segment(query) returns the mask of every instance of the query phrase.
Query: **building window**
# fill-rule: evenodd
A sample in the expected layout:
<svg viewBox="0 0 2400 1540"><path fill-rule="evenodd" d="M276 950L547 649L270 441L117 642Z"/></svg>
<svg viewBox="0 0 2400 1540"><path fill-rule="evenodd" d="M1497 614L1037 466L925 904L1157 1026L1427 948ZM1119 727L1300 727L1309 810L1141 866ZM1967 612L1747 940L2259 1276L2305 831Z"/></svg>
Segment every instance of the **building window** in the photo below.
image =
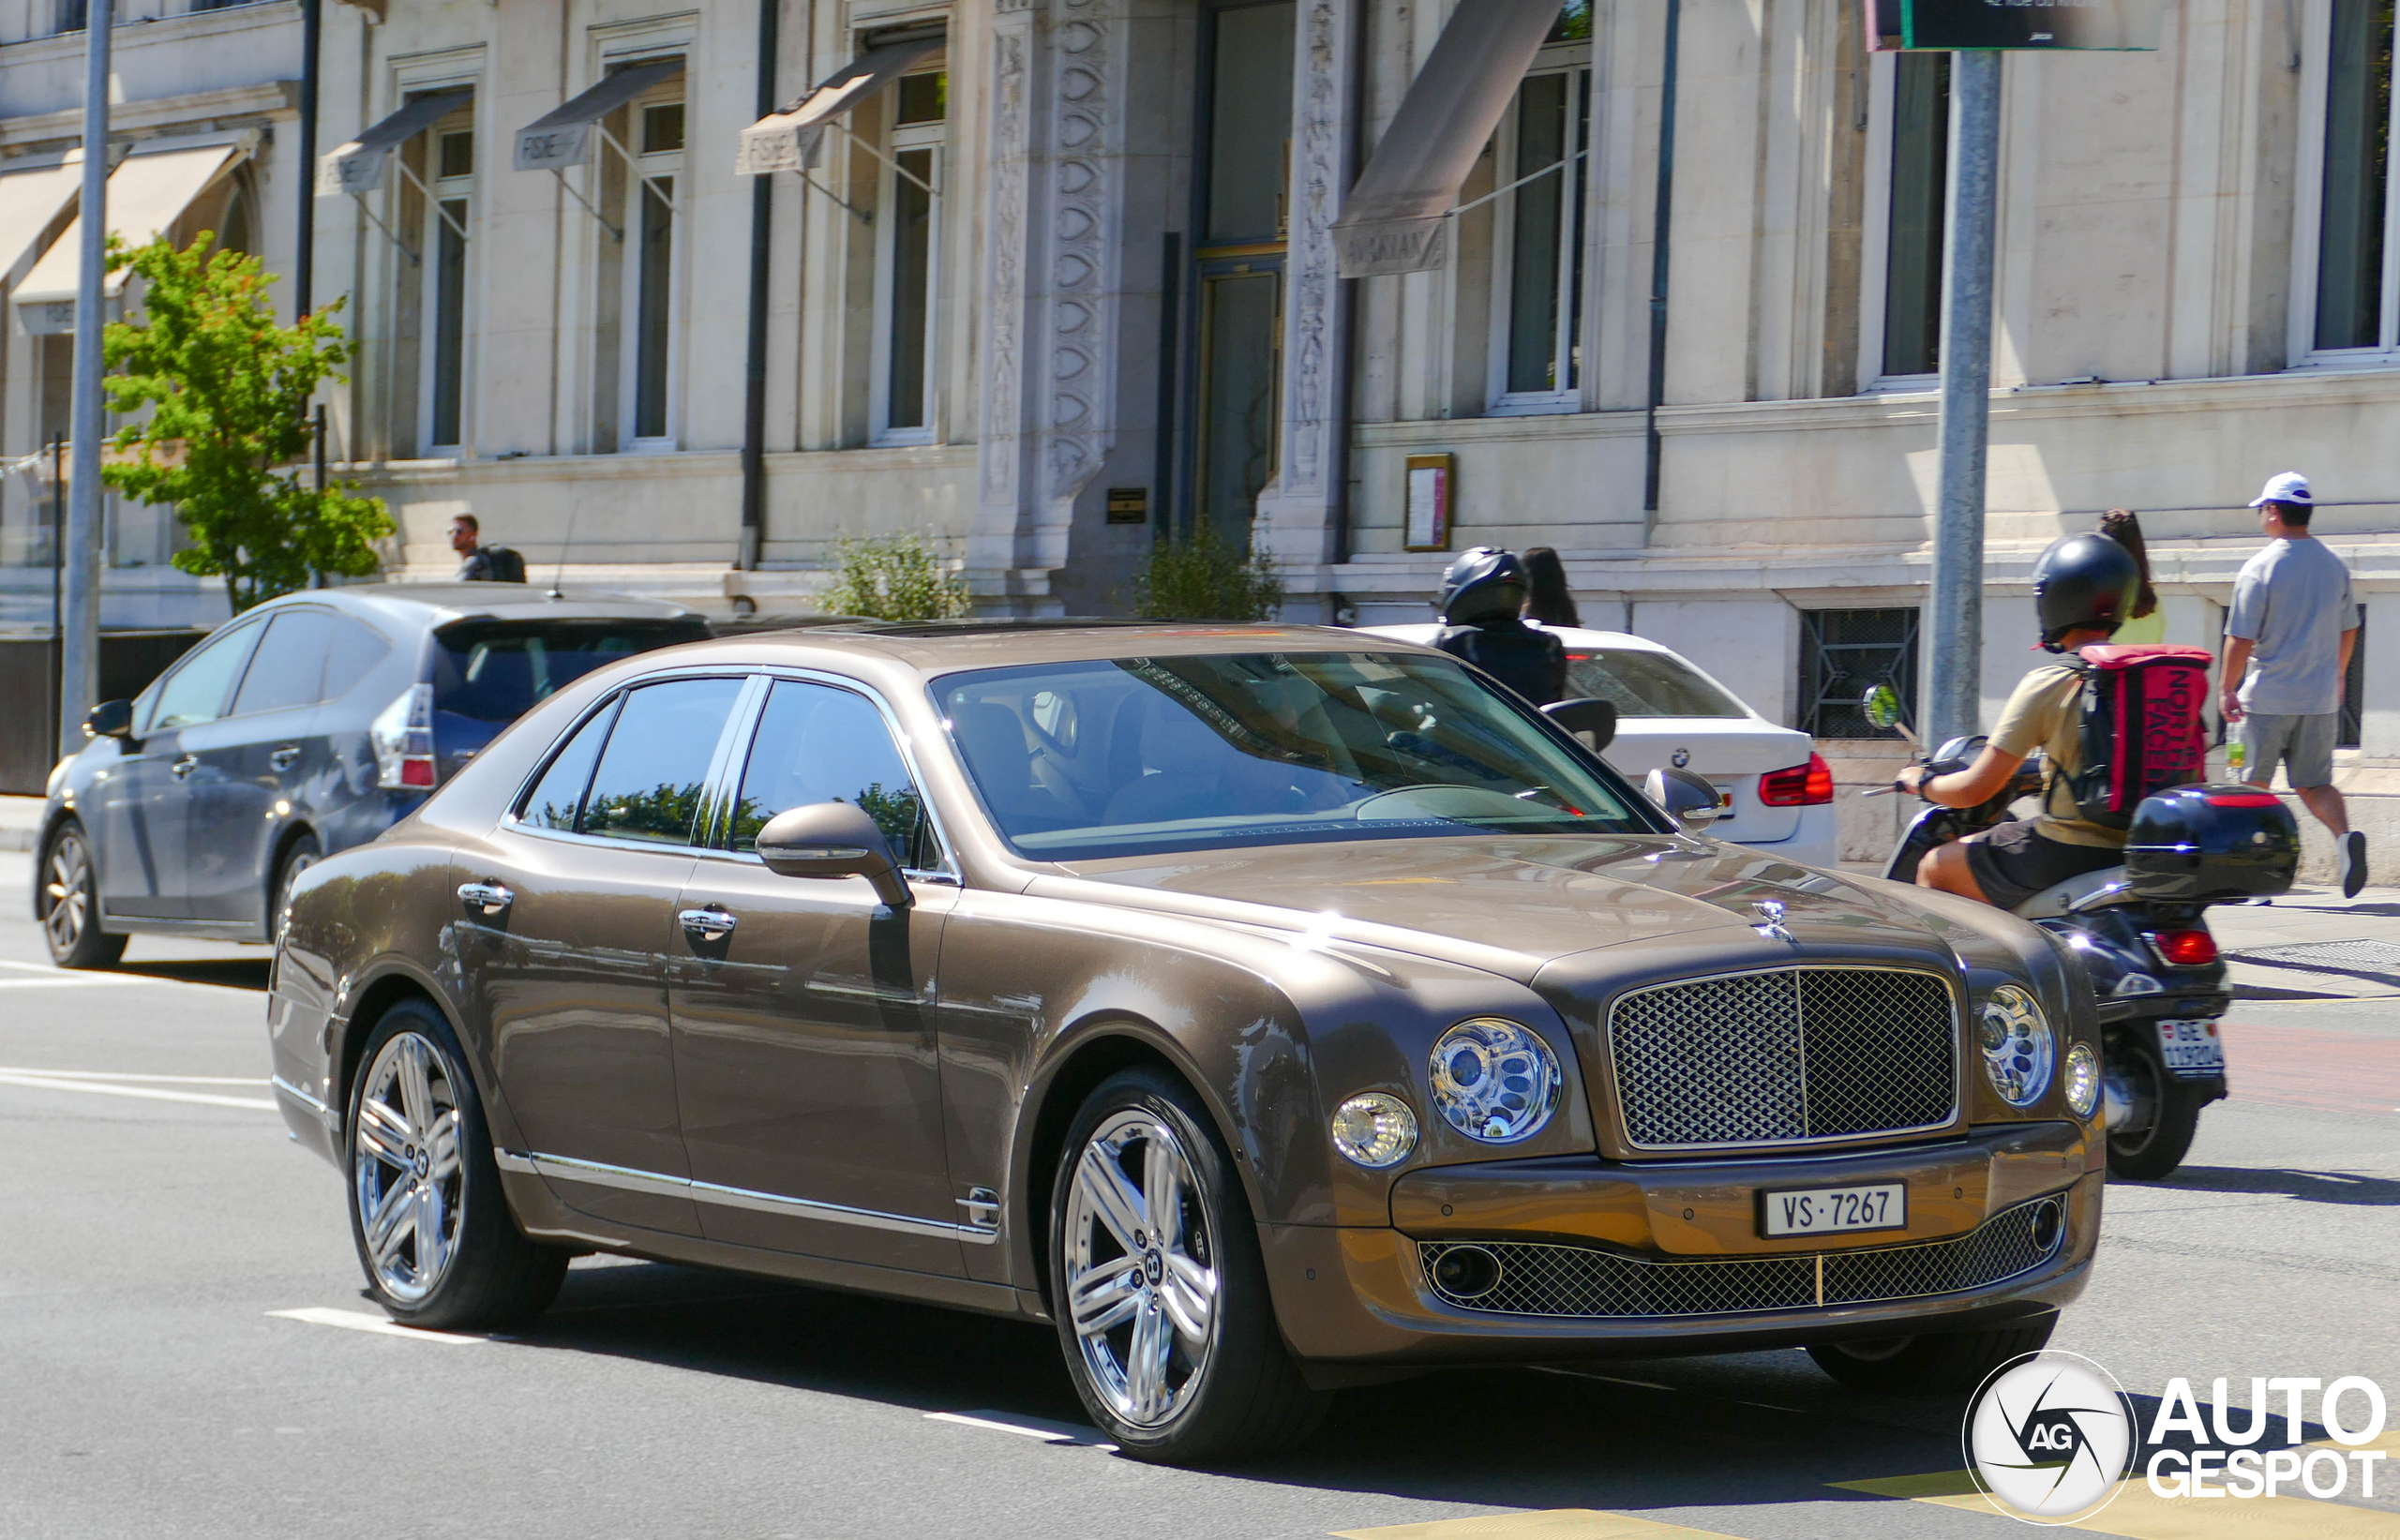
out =
<svg viewBox="0 0 2400 1540"><path fill-rule="evenodd" d="M1496 412L1575 411L1581 406L1581 341L1591 85L1587 42L1547 49L1522 86L1497 140L1498 183L1506 190L1496 199L1492 400Z"/></svg>
<svg viewBox="0 0 2400 1540"><path fill-rule="evenodd" d="M947 93L947 73L936 71L902 77L889 96L891 115L887 159L881 162L876 294L873 420L876 441L889 445L934 441L934 359L937 333L936 268Z"/></svg>
<svg viewBox="0 0 2400 1540"><path fill-rule="evenodd" d="M1896 729L1879 728L1863 709L1868 695L1879 686L1889 686L1898 696L1903 725L1913 730L1918 720L1917 666L1919 611L1913 607L1803 611L1797 727L1819 739L1890 739L1901 736Z"/></svg>
<svg viewBox="0 0 2400 1540"><path fill-rule="evenodd" d="M1950 55L1944 52L1908 52L1893 58L1889 118L1888 182L1882 274L1881 374L1889 378L1935 373L1939 366L1949 117Z"/></svg>
<svg viewBox="0 0 2400 1540"><path fill-rule="evenodd" d="M2314 290L2300 340L2302 352L2391 351L2400 344L2400 305L2395 305L2395 262L2387 228L2393 215L2388 160L2392 135L2394 10L2392 0L2319 0L2310 17L2316 46L2308 50L2309 74L2303 89L2321 112L2322 133L2314 137L2315 175L2302 160L2302 288ZM2317 207L2312 220L2305 205L2313 190ZM2306 260L2313 235L2313 262Z"/></svg>
<svg viewBox="0 0 2400 1540"><path fill-rule="evenodd" d="M55 34L68 34L84 31L88 10L88 0L56 0L53 30Z"/></svg>
<svg viewBox="0 0 2400 1540"><path fill-rule="evenodd" d="M622 399L626 406L624 434L637 447L667 447L671 441L670 398L675 362L675 273L677 254L677 190L683 168L684 106L680 100L638 103L633 110L633 170L638 186L629 189L630 216L625 235L622 313L630 322L623 349Z"/></svg>
<svg viewBox="0 0 2400 1540"><path fill-rule="evenodd" d="M467 237L472 185L474 137L471 127L437 129L432 136L432 179L420 250L428 254L421 269L424 284L423 313L428 319L428 355L424 374L421 411L426 442L437 451L461 445L467 294Z"/></svg>

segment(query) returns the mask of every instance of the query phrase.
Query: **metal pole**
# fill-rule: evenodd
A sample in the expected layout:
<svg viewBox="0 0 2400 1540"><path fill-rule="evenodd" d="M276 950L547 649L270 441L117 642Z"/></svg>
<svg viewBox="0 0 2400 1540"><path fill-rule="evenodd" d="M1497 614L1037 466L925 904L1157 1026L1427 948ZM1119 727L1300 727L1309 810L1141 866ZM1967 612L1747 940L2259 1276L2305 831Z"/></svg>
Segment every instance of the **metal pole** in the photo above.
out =
<svg viewBox="0 0 2400 1540"><path fill-rule="evenodd" d="M104 423L101 305L106 256L110 52L113 0L89 0L86 16L86 76L82 141L83 159L80 206L80 266L74 338L70 429L72 465L65 576L66 616L61 643L59 743L62 755L79 753L83 743L82 722L97 700L100 587L101 450Z"/></svg>
<svg viewBox="0 0 2400 1540"><path fill-rule="evenodd" d="M1984 547L1994 246L2002 53L1960 51L1951 55L1951 133L1940 352L1939 488L1928 626L1929 678L1926 742L1934 743L1979 731Z"/></svg>
<svg viewBox="0 0 2400 1540"><path fill-rule="evenodd" d="M293 280L294 319L307 316L313 307L313 251L316 154L319 105L322 0L302 0L303 53L298 109L298 139L295 180L298 198Z"/></svg>
<svg viewBox="0 0 2400 1540"><path fill-rule="evenodd" d="M63 710L64 619L64 561L67 534L65 437L54 432L51 443L52 487L51 496L52 591L52 639L49 676L51 694L49 705L53 716Z"/></svg>
<svg viewBox="0 0 2400 1540"><path fill-rule="evenodd" d="M1668 300L1679 58L1680 0L1667 0L1665 14L1664 60L1656 179L1649 324L1649 353L1645 421L1644 544L1648 544L1658 521L1663 460L1663 443L1657 416L1664 399L1669 312Z"/></svg>

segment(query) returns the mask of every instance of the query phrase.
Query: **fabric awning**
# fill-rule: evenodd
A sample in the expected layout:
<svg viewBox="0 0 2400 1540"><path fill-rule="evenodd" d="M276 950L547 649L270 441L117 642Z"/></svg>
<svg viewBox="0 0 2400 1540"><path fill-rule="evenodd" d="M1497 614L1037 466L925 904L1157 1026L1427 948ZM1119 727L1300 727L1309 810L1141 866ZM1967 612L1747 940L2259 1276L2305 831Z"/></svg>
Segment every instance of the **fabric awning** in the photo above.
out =
<svg viewBox="0 0 2400 1540"><path fill-rule="evenodd" d="M238 145L221 145L130 154L109 174L106 211L108 228L130 247L146 245L170 230L198 198L218 181L244 153ZM20 283L12 295L27 331L38 335L72 330L78 286L82 217L80 213ZM120 296L130 273L122 268L106 275L103 292L108 300Z"/></svg>
<svg viewBox="0 0 2400 1540"><path fill-rule="evenodd" d="M1444 262L1443 220L1560 14L1559 0L1477 0L1458 6L1347 198L1333 228L1341 277L1404 273L1437 267Z"/></svg>
<svg viewBox="0 0 2400 1540"><path fill-rule="evenodd" d="M944 48L944 38L936 36L871 48L789 107L765 117L742 132L737 155L736 175L758 175L783 170L798 171L819 164L826 124L872 97L912 67Z"/></svg>
<svg viewBox="0 0 2400 1540"><path fill-rule="evenodd" d="M394 151L442 118L472 102L472 91L461 89L419 97L321 158L316 195L364 194L380 185Z"/></svg>
<svg viewBox="0 0 2400 1540"><path fill-rule="evenodd" d="M75 151L65 163L0 175L0 282L36 256L36 247L60 213L78 196L82 176L81 151Z"/></svg>
<svg viewBox="0 0 2400 1540"><path fill-rule="evenodd" d="M514 165L518 171L562 171L588 160L593 128L603 117L653 87L682 75L685 66L681 57L639 64L616 72L522 129L517 139Z"/></svg>

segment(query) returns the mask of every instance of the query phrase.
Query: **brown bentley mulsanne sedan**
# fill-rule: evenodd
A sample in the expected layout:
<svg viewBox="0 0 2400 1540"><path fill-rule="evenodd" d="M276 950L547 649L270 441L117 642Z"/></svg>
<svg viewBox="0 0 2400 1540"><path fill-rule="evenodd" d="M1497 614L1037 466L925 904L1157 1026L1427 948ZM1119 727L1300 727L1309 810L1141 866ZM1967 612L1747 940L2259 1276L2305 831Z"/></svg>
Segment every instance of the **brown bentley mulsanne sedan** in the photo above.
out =
<svg viewBox="0 0 2400 1540"><path fill-rule="evenodd" d="M373 1296L402 1323L465 1328L523 1320L550 1299L569 1256L594 1249L744 1270L1056 1323L1074 1383L1105 1434L1143 1458L1207 1460L1297 1435L1332 1390L1433 1365L1803 1346L1841 1381L1870 1390L1953 1386L2042 1341L2086 1279L2102 1212L2097 1035L2087 983L2032 925L1960 900L1786 863L1688 831L1548 717L1433 650L1314 628L954 622L753 635L649 653L586 676L536 708L389 834L318 864L294 885L270 995L276 1087L295 1135L344 1171L356 1245Z"/></svg>

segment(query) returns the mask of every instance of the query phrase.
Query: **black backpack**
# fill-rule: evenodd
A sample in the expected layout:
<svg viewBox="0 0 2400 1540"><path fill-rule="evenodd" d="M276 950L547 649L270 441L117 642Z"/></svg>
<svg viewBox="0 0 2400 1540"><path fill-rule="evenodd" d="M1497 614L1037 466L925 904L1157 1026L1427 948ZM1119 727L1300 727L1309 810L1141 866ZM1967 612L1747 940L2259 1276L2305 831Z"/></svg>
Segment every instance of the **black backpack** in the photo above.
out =
<svg viewBox="0 0 2400 1540"><path fill-rule="evenodd" d="M526 581L526 568L522 555L510 547L487 546L481 548L488 559L490 581L522 583Z"/></svg>

